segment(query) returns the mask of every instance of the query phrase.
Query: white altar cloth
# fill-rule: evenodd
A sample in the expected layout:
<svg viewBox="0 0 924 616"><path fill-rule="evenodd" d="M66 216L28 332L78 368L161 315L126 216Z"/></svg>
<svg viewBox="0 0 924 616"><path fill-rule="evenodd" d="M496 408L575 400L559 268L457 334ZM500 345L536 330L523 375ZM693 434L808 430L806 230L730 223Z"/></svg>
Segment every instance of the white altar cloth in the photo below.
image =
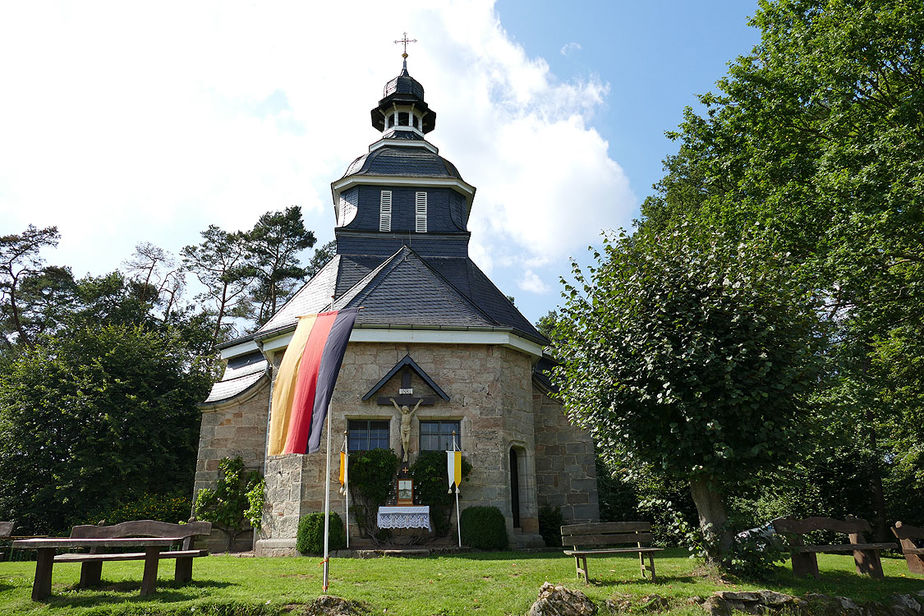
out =
<svg viewBox="0 0 924 616"><path fill-rule="evenodd" d="M378 508L377 517L377 524L379 528L425 528L429 531L432 530L429 512L429 506L383 506Z"/></svg>

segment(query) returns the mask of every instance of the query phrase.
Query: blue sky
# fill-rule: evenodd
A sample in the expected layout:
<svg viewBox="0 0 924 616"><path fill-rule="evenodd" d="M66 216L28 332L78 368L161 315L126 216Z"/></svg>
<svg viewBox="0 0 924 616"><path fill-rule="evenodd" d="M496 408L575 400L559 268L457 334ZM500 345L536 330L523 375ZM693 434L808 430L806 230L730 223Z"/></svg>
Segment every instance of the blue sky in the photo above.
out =
<svg viewBox="0 0 924 616"><path fill-rule="evenodd" d="M678 124L683 110L725 73L728 61L750 50L759 37L746 23L757 2L529 2L518 0L443 2L408 0L397 10L383 11L381 3L187 2L166 0L153 9L137 3L5 3L0 8L0 74L5 93L0 102L0 234L20 232L28 224L58 226L63 236L59 248L47 254L50 263L73 265L75 274L101 274L120 266L138 242L151 242L175 253L211 223L230 229L251 227L261 213L298 203L321 242L332 238L333 214L329 185L378 137L368 118L385 82L400 70L400 48L391 43L405 31L420 41L410 47L409 72L425 85L428 104L438 112L437 129L428 137L477 189L471 224L473 258L534 322L560 302L558 277L568 271L569 256L584 262L586 245L599 242L600 230L629 225L661 172L661 159L676 148L662 134Z"/></svg>
<svg viewBox="0 0 924 616"><path fill-rule="evenodd" d="M708 0L700 2L681 0L647 0L643 2L612 0L544 3L539 11L536 3L523 0L500 0L496 5L502 23L509 34L531 54L546 58L553 72L561 79L571 79L594 74L610 85L610 91L592 123L609 142L609 154L622 165L640 202L650 191L650 186L662 176L661 161L677 147L663 135L680 123L684 106L698 107L696 95L712 90L714 83L726 73L729 62L751 50L759 41L759 31L746 25L758 3L747 0Z"/></svg>

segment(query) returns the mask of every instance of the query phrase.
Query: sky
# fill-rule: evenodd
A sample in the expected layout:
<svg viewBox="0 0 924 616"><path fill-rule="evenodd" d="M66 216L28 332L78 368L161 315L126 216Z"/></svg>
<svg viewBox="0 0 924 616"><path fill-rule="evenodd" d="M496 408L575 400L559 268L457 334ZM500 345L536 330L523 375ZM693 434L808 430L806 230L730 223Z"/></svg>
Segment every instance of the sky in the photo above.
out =
<svg viewBox="0 0 924 616"><path fill-rule="evenodd" d="M756 0L606 0L559 2L527 0L352 2L17 2L0 0L0 235L22 232L29 225L59 227L61 244L45 254L48 263L72 266L75 275L100 275L122 266L139 242L150 242L174 253L200 240L199 233L212 223L228 230L251 228L262 213L298 204L320 244L333 239L334 214L330 186L380 135L371 125L369 112L381 98L383 85L401 70L401 33L419 41L409 45L408 71L426 88L426 101L437 114L436 129L427 136L477 189L470 222L472 258L533 322L562 302L559 278L570 271L570 259L588 263L588 245L599 245L602 230L630 227L640 205L662 173L661 160L677 149L663 134L677 126L684 110L726 73L728 63L757 44L760 34L746 24L756 7Z"/></svg>

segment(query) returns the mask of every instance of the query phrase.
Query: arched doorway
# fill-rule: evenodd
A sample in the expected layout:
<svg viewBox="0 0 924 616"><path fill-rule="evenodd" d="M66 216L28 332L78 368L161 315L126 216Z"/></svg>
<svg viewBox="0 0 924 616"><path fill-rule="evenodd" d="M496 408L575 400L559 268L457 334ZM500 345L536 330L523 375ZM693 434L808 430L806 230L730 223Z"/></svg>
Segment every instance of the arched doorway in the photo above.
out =
<svg viewBox="0 0 924 616"><path fill-rule="evenodd" d="M514 528L521 528L520 515L520 487L518 461L518 456L515 448L511 447L509 451L510 487L511 503L512 523Z"/></svg>

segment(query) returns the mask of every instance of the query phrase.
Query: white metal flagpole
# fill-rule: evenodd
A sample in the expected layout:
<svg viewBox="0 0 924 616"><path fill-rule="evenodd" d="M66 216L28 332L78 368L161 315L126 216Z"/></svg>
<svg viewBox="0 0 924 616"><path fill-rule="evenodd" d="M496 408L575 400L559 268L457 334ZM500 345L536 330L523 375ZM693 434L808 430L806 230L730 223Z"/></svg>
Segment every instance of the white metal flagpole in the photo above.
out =
<svg viewBox="0 0 924 616"><path fill-rule="evenodd" d="M331 448L331 405L329 402L327 421L327 442L325 484L324 530L324 550L323 569L322 592L326 593L328 588L329 576L329 537L330 491L330 470Z"/></svg>
<svg viewBox="0 0 924 616"><path fill-rule="evenodd" d="M344 469L344 482L345 506L345 521L346 547L348 550L350 540L349 517L349 480L348 476L349 460L348 431L344 431L344 448L345 452Z"/></svg>

